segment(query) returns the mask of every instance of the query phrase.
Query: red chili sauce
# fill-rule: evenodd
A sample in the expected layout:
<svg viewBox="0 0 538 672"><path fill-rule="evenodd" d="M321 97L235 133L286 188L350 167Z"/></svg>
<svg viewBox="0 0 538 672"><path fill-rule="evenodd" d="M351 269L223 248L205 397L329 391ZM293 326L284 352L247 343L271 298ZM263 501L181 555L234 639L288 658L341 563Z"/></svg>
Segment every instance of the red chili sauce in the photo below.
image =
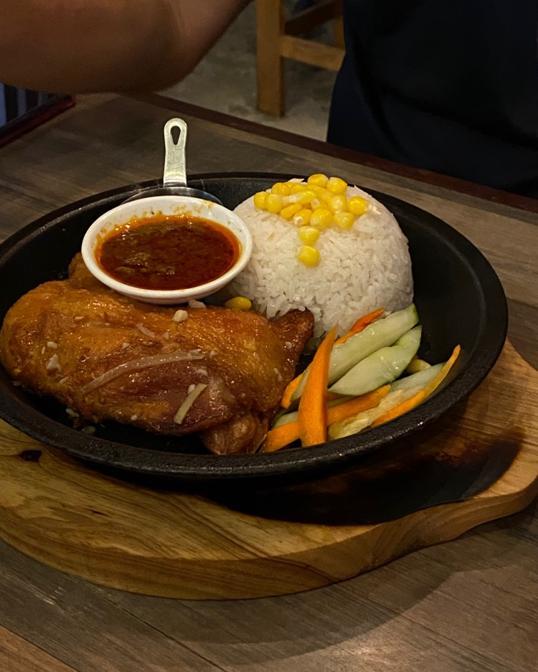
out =
<svg viewBox="0 0 538 672"><path fill-rule="evenodd" d="M189 215L160 215L136 219L117 227L103 237L98 246L96 258L105 272L118 281L138 288L158 290L176 290L189 288L207 283L223 275L236 263L240 250L240 244L234 234L220 224L201 218Z"/></svg>

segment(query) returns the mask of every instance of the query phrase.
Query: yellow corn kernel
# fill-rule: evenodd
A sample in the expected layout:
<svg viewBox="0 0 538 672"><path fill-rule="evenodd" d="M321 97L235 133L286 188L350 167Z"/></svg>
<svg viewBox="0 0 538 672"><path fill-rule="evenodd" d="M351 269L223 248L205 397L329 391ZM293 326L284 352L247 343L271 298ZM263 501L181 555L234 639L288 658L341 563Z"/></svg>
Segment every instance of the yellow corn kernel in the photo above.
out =
<svg viewBox="0 0 538 672"><path fill-rule="evenodd" d="M330 208L330 204L331 200L334 196L331 192L325 189L320 192L319 197L324 204Z"/></svg>
<svg viewBox="0 0 538 672"><path fill-rule="evenodd" d="M299 194L299 202L306 204L310 203L316 198L316 194L311 190L308 189Z"/></svg>
<svg viewBox="0 0 538 672"><path fill-rule="evenodd" d="M327 189L334 194L344 194L347 188L347 183L342 179L338 177L330 177L327 183Z"/></svg>
<svg viewBox="0 0 538 672"><path fill-rule="evenodd" d="M225 302L225 306L230 309L242 311L249 311L252 307L252 303L250 299L246 297L242 296L237 296L232 298Z"/></svg>
<svg viewBox="0 0 538 672"><path fill-rule="evenodd" d="M359 196L352 196L348 201L348 208L350 212L357 216L359 216L365 213L368 207L368 203L367 200Z"/></svg>
<svg viewBox="0 0 538 672"><path fill-rule="evenodd" d="M304 205L308 204L316 198L315 192L309 189L295 193L286 198L288 203L300 203Z"/></svg>
<svg viewBox="0 0 538 672"><path fill-rule="evenodd" d="M315 198L311 200L309 204L311 209L314 210L318 209L321 207L322 203L320 199L319 198Z"/></svg>
<svg viewBox="0 0 538 672"><path fill-rule="evenodd" d="M315 193L316 197L321 201L327 203L333 195L328 191L324 188L316 185L309 185L311 190Z"/></svg>
<svg viewBox="0 0 538 672"><path fill-rule="evenodd" d="M299 202L294 204L291 204L284 207L282 209L280 212L280 216L287 220L291 220L293 217L295 215L301 210L302 206Z"/></svg>
<svg viewBox="0 0 538 672"><path fill-rule="evenodd" d="M271 193L267 195L266 204L266 208L269 212L274 213L279 213L283 206L283 199L281 195Z"/></svg>
<svg viewBox="0 0 538 672"><path fill-rule="evenodd" d="M334 221L336 225L340 228L345 229L349 229L353 226L355 219L355 215L349 212L339 211L334 214Z"/></svg>
<svg viewBox="0 0 538 672"><path fill-rule="evenodd" d="M309 224L312 214L312 210L304 208L297 212L294 216L292 221L294 225L300 227Z"/></svg>
<svg viewBox="0 0 538 672"><path fill-rule="evenodd" d="M278 182L273 185L271 189L271 193L285 196L291 194L291 187L288 183Z"/></svg>
<svg viewBox="0 0 538 672"><path fill-rule="evenodd" d="M290 193L293 194L299 193L304 191L307 189L307 185L304 183L290 183Z"/></svg>
<svg viewBox="0 0 538 672"><path fill-rule="evenodd" d="M315 248L308 245L304 245L299 248L297 255L297 259L302 262L306 266L313 267L318 265L320 260L320 256L319 251Z"/></svg>
<svg viewBox="0 0 538 672"><path fill-rule="evenodd" d="M320 232L317 228L309 226L301 226L298 230L298 234L300 239L305 245L312 246L316 243L320 235Z"/></svg>
<svg viewBox="0 0 538 672"><path fill-rule="evenodd" d="M254 200L254 204L256 208L263 210L266 208L267 198L268 194L264 191L255 194L253 200Z"/></svg>
<svg viewBox="0 0 538 672"><path fill-rule="evenodd" d="M347 210L347 200L344 194L331 194L331 198L329 199L328 204L330 208L333 212L338 212Z"/></svg>
<svg viewBox="0 0 538 672"><path fill-rule="evenodd" d="M325 187L328 181L328 177L324 174L314 174L310 176L309 175L307 182L311 185L317 185L323 187Z"/></svg>
<svg viewBox="0 0 538 672"><path fill-rule="evenodd" d="M333 213L329 209L323 208L318 208L314 210L310 219L310 225L320 229L324 229L330 226L332 222L333 218Z"/></svg>

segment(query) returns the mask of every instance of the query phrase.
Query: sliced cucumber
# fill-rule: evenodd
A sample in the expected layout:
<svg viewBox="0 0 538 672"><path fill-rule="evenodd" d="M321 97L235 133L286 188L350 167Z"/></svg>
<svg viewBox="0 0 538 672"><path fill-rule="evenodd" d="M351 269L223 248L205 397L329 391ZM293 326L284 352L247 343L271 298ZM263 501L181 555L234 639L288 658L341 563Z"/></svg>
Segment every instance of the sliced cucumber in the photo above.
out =
<svg viewBox="0 0 538 672"><path fill-rule="evenodd" d="M394 399L398 400L399 396L397 398L393 393L399 390L412 390L413 394L426 386L430 381L434 379L443 367L443 363L435 365L432 365L428 368L419 372L396 380L392 383L390 392L387 396L389 402L384 402L392 408L392 404ZM273 426L277 427L297 420L298 413L296 411L279 415ZM329 402L329 406L331 406L348 401L351 397L345 397L341 399ZM377 409L371 409L364 412L365 416L374 412ZM408 398L406 393L405 398Z"/></svg>
<svg viewBox="0 0 538 672"><path fill-rule="evenodd" d="M298 411L291 411L293 412L283 413L277 417L273 424L273 428L275 428L288 423L297 421L298 415ZM337 399L333 399L328 402L328 407L333 407L346 402L350 400L350 397L342 397Z"/></svg>
<svg viewBox="0 0 538 672"><path fill-rule="evenodd" d="M361 332L350 338L344 343L334 348L331 358L329 374L329 383L334 382L339 379L348 371L364 358L382 348L393 344L402 336L418 323L419 319L416 307L412 304L406 308L377 321L367 327Z"/></svg>
<svg viewBox="0 0 538 672"><path fill-rule="evenodd" d="M352 435L362 431L369 427L377 418L413 396L421 389L417 387L411 387L389 392L375 408L361 412L354 416L343 421L329 425L328 434L330 439L337 439Z"/></svg>
<svg viewBox="0 0 538 672"><path fill-rule="evenodd" d="M418 387L421 388L425 387L430 381L434 379L443 367L443 363L434 365L417 373L403 377L393 383L391 387L391 392L400 389L405 389Z"/></svg>
<svg viewBox="0 0 538 672"><path fill-rule="evenodd" d="M380 349L393 344L403 335L415 326L419 320L418 314L415 306L412 304L407 307L375 322L367 327L362 331L348 339L344 344L334 346L331 356L329 370L329 384L336 382L359 362L373 353ZM307 376L307 371L301 383L292 398L296 400L301 396Z"/></svg>
<svg viewBox="0 0 538 672"><path fill-rule="evenodd" d="M376 389L384 384L391 383L403 373L418 350L420 344L422 329L420 325L412 329L399 338L393 346L380 348L360 361L331 387L328 391L342 395L358 396Z"/></svg>
<svg viewBox="0 0 538 672"><path fill-rule="evenodd" d="M416 356L412 360L407 368L407 374L413 374L429 368L432 365Z"/></svg>
<svg viewBox="0 0 538 672"><path fill-rule="evenodd" d="M292 412L280 415L274 422L272 426L274 428L296 421L298 417L298 411Z"/></svg>

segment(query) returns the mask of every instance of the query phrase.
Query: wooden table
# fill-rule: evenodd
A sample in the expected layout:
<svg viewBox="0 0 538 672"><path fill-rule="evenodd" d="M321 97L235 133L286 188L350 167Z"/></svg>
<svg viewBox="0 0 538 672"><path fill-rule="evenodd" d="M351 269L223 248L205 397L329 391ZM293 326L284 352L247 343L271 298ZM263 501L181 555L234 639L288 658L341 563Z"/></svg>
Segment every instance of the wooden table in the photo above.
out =
<svg viewBox="0 0 538 672"><path fill-rule="evenodd" d="M101 588L41 565L0 543L0 670L8 672L131 672L235 670L254 671L335 671L528 672L535 667L538 651L538 520L535 506L520 514L482 527L453 542L416 552L387 566L339 585L295 596L236 602L189 602L142 597ZM0 151L0 239L8 235L40 215L76 199L126 183L159 177L162 162L161 127L164 120L178 112L190 123L189 161L190 173L229 170L298 172L322 171L343 176L367 188L384 191L414 203L440 216L475 242L493 263L503 282L510 303L510 338L524 357L536 367L538 360L538 284L535 277L538 248L538 202L467 185L461 182L397 166L307 140L154 97L149 102L102 95L79 102L76 108Z"/></svg>

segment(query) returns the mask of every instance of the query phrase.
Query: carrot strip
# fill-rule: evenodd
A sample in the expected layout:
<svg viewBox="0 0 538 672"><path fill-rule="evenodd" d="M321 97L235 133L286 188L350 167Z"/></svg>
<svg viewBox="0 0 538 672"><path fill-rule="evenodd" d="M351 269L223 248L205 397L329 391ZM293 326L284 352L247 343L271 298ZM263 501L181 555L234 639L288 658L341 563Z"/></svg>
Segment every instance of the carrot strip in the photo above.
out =
<svg viewBox="0 0 538 672"><path fill-rule="evenodd" d="M384 313L384 309L380 308L373 311L359 318L352 326L349 331L338 339L337 339L335 344L340 344L344 343L352 336L364 330L367 326L381 317Z"/></svg>
<svg viewBox="0 0 538 672"><path fill-rule="evenodd" d="M344 343L352 336L363 330L370 324L380 318L384 313L384 308L379 308L361 317L355 322L347 333L335 340L335 345ZM281 407L285 409L289 408L293 400L293 396L301 384L305 373L301 373L288 384L284 391L281 402Z"/></svg>
<svg viewBox="0 0 538 672"><path fill-rule="evenodd" d="M376 407L380 401L390 390L390 384L373 391L337 405L329 407L327 411L327 425L342 421L363 411ZM299 438L299 425L298 420L283 424L269 431L267 435L264 447L264 452L275 452L285 447Z"/></svg>
<svg viewBox="0 0 538 672"><path fill-rule="evenodd" d="M454 349L450 357L445 363L438 374L424 389L426 396L429 396L437 389L447 376L450 371L458 358L461 352L461 347L458 343Z"/></svg>
<svg viewBox="0 0 538 672"><path fill-rule="evenodd" d="M357 333L363 330L367 326L381 317L385 313L384 308L379 308L357 319L350 329L350 333Z"/></svg>
<svg viewBox="0 0 538 672"><path fill-rule="evenodd" d="M389 410L384 414L375 419L371 426L374 427L388 422L397 418L413 409L420 404L436 390L446 377L456 361L461 351L461 346L457 345L454 349L450 357L445 363L435 378L427 385L423 389L418 391L415 395L398 405Z"/></svg>
<svg viewBox="0 0 538 672"><path fill-rule="evenodd" d="M299 404L298 414L299 436L304 447L322 443L327 439L327 412L326 395L327 391L330 356L334 343L337 329L333 327L325 337L315 354L311 364L305 386Z"/></svg>
<svg viewBox="0 0 538 672"><path fill-rule="evenodd" d="M382 415L377 418L372 422L371 427L377 426L393 420L410 411L420 404L427 397L423 388L413 396L401 403L397 405Z"/></svg>
<svg viewBox="0 0 538 672"><path fill-rule="evenodd" d="M382 398L386 396L390 390L390 385L386 385L373 391L354 398L350 400L329 408L328 411L328 425L345 420L359 413L373 408L378 405Z"/></svg>
<svg viewBox="0 0 538 672"><path fill-rule="evenodd" d="M301 383L303 378L303 374L301 373L288 384L285 389L281 401L281 405L284 409L288 409L291 405L293 396L295 392Z"/></svg>
<svg viewBox="0 0 538 672"><path fill-rule="evenodd" d="M299 438L299 427L298 422L294 422L286 423L270 430L267 434L263 450L263 452L269 453L278 451L293 442Z"/></svg>

